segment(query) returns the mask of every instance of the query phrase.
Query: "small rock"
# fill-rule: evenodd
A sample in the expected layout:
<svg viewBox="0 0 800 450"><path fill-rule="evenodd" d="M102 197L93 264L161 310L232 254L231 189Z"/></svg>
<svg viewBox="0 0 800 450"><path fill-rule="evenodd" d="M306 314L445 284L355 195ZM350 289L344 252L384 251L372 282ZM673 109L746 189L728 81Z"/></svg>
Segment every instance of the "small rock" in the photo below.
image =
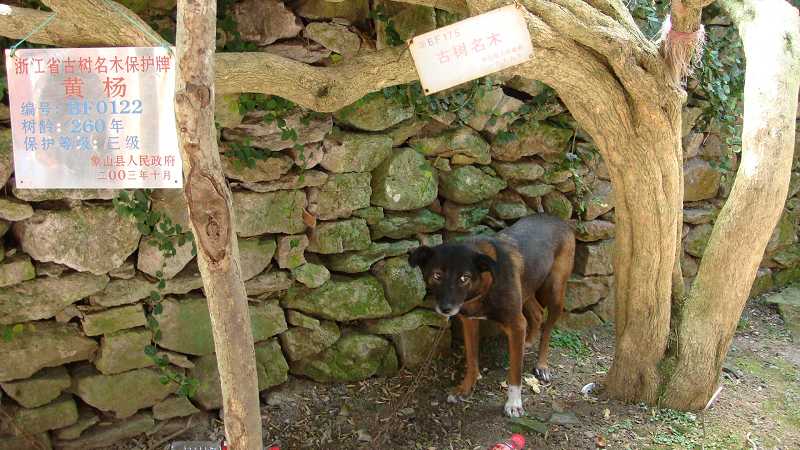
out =
<svg viewBox="0 0 800 450"><path fill-rule="evenodd" d="M243 192L233 192L235 227L238 234L243 237L257 236L262 234L275 233L296 234L305 231L306 226L303 220L303 209L307 206L306 194L301 191L278 191L267 193Z"/></svg>
<svg viewBox="0 0 800 450"><path fill-rule="evenodd" d="M91 448L108 448L118 442L126 439L135 437L150 431L156 426L152 416L149 412L142 412L133 416L126 420L100 424L94 426L83 433L80 438L72 440L60 440L55 442L56 448L66 450L83 450Z"/></svg>
<svg viewBox="0 0 800 450"><path fill-rule="evenodd" d="M544 196L542 199L542 205L546 213L564 220L568 220L572 217L573 208L572 204L566 196L560 192L556 191L552 191Z"/></svg>
<svg viewBox="0 0 800 450"><path fill-rule="evenodd" d="M703 255L704 251L713 230L713 226L709 224L703 224L691 229L685 238L683 243L685 252L700 259Z"/></svg>
<svg viewBox="0 0 800 450"><path fill-rule="evenodd" d="M401 256L388 259L377 264L372 268L372 272L381 283L384 289L386 299L391 306L393 315L405 313L422 304L426 293L426 289L421 270L410 266L407 257Z"/></svg>
<svg viewBox="0 0 800 450"><path fill-rule="evenodd" d="M282 154L274 154L261 158L254 159L250 165L238 157L226 153L221 156L221 161L224 173L226 177L248 183L258 183L274 181L278 180L289 172L295 162L289 156Z"/></svg>
<svg viewBox="0 0 800 450"><path fill-rule="evenodd" d="M97 293L103 290L109 282L109 278L104 275L94 275L86 273L74 273L58 278L38 278L23 282L12 286L0 288L0 324L12 324L34 320L49 319L66 307L86 297Z"/></svg>
<svg viewBox="0 0 800 450"><path fill-rule="evenodd" d="M491 165L497 172L499 176L507 181L536 181L544 175L545 170L541 165L535 162L527 160L524 160L512 163L506 162L495 162Z"/></svg>
<svg viewBox="0 0 800 450"><path fill-rule="evenodd" d="M300 189L308 187L315 187L323 185L328 180L328 175L324 172L316 170L303 170L298 173L292 172L285 175L279 179L271 182L253 183L245 182L238 184L243 188L251 191L264 193L284 190L288 191Z"/></svg>
<svg viewBox="0 0 800 450"><path fill-rule="evenodd" d="M256 237L258 238L242 239L238 240L240 263L242 279L246 281L264 271L269 265L276 250L276 243L273 237Z"/></svg>
<svg viewBox="0 0 800 450"><path fill-rule="evenodd" d="M76 367L71 371L74 393L86 403L102 411L113 412L117 418L126 418L131 416L141 409L150 407L161 401L178 389L178 385L172 382L165 384L160 383L161 375L157 370L142 368L114 375L103 375L96 371L93 366L87 364Z"/></svg>
<svg viewBox="0 0 800 450"><path fill-rule="evenodd" d="M590 193L585 197L587 202L585 216L585 220L589 221L594 220L614 208L614 195L611 183L603 180L597 180L594 184Z"/></svg>
<svg viewBox="0 0 800 450"><path fill-rule="evenodd" d="M445 198L461 204L473 204L490 198L496 195L507 186L504 180L489 175L474 166L461 166L449 172L440 174L440 185L441 195Z"/></svg>
<svg viewBox="0 0 800 450"><path fill-rule="evenodd" d="M317 289L311 289L303 287L293 287L289 289L281 304L285 308L296 309L312 315L330 320L341 321L383 317L391 313L391 308L385 298L382 286L377 279L369 275L363 275L358 277L332 276L330 280Z"/></svg>
<svg viewBox="0 0 800 450"><path fill-rule="evenodd" d="M334 115L337 121L365 131L380 131L385 130L410 118L415 114L413 106L403 104L394 97L387 97L377 91L366 96L338 111Z"/></svg>
<svg viewBox="0 0 800 450"><path fill-rule="evenodd" d="M326 170L336 173L355 172L370 172L380 165L391 153L391 139L388 135L378 134L348 133L337 129L326 137L323 143L325 154L321 164Z"/></svg>
<svg viewBox="0 0 800 450"><path fill-rule="evenodd" d="M89 272L100 275L121 266L136 249L139 243L140 233L136 227L134 219L121 217L112 206L85 206L81 205L69 210L38 210L31 218L14 224L12 229L24 252L36 260L60 263L79 271Z"/></svg>
<svg viewBox="0 0 800 450"><path fill-rule="evenodd" d="M579 241L586 242L591 242L613 238L615 235L615 224L612 222L603 220L579 221L576 226L576 237Z"/></svg>
<svg viewBox="0 0 800 450"><path fill-rule="evenodd" d="M357 54L361 46L361 40L359 36L351 31L345 26L331 22L313 22L307 25L303 33L305 37L312 40L337 53L347 57Z"/></svg>
<svg viewBox="0 0 800 450"><path fill-rule="evenodd" d="M438 188L436 171L421 154L410 148L402 148L396 150L375 169L372 174L372 191L371 204L393 211L406 211L418 209L427 206L437 198Z"/></svg>
<svg viewBox="0 0 800 450"><path fill-rule="evenodd" d="M689 224L698 225L708 223L714 220L717 214L716 210L712 208L684 208L683 213L683 221Z"/></svg>
<svg viewBox="0 0 800 450"><path fill-rule="evenodd" d="M372 239L380 239L384 237L388 237L394 239L402 239L417 235L419 233L431 233L441 230L445 225L445 218L427 209L422 209L411 212L392 212L386 213L385 218L372 226L371 227Z"/></svg>
<svg viewBox="0 0 800 450"><path fill-rule="evenodd" d="M368 271L377 262L388 257L401 255L419 246L418 241L396 241L392 242L372 242L368 248L364 250L331 255L326 258L326 266L331 270L344 273L359 273Z"/></svg>
<svg viewBox="0 0 800 450"><path fill-rule="evenodd" d="M0 219L15 222L24 220L30 218L34 213L33 208L26 203L6 198L0 198Z"/></svg>
<svg viewBox="0 0 800 450"><path fill-rule="evenodd" d="M163 301L163 312L158 318L163 337L159 342L160 347L182 353L193 355L206 355L214 352L212 327L206 299L202 297L193 297L179 300L167 299ZM254 342L260 342L280 333L287 329L283 311L276 302L270 301L262 304L249 306Z"/></svg>
<svg viewBox="0 0 800 450"><path fill-rule="evenodd" d="M457 164L455 157L460 156L460 162L467 164L489 164L491 160L489 145L478 133L467 127L447 131L434 137L416 137L409 140L409 145L417 151L428 157L437 157L452 158L454 163Z"/></svg>
<svg viewBox="0 0 800 450"><path fill-rule="evenodd" d="M15 255L5 260L0 266L0 287L4 287L14 285L32 279L36 277L36 272L30 259L27 255L22 254Z"/></svg>
<svg viewBox="0 0 800 450"><path fill-rule="evenodd" d="M313 64L318 62L331 56L330 50L315 42L304 39L293 39L282 41L259 49L265 53L274 54L292 60L308 64Z"/></svg>
<svg viewBox="0 0 800 450"><path fill-rule="evenodd" d="M513 187L514 191L525 197L532 198L541 197L553 191L554 187L548 184L536 183L538 184L526 184Z"/></svg>
<svg viewBox="0 0 800 450"><path fill-rule="evenodd" d="M51 368L46 368L38 372L31 378L24 380L2 383L0 385L5 393L25 408L35 408L45 405L59 397L63 391L69 387L71 383L69 375L63 366Z"/></svg>
<svg viewBox="0 0 800 450"><path fill-rule="evenodd" d="M113 308L105 311L85 315L82 321L84 332L87 336L96 336L104 334L109 334L121 330L145 325L147 321L141 304Z"/></svg>
<svg viewBox="0 0 800 450"><path fill-rule="evenodd" d="M222 133L225 140L246 143L253 147L274 151L284 150L293 148L297 144L304 145L319 142L332 130L332 118L328 115L313 115L309 118L301 111L291 113L284 118L286 123L284 128L296 130L297 134L297 140L285 139L282 130L275 121L267 122L264 118L267 112L261 111L254 111L247 114L241 124L233 128L223 129ZM265 50L271 48L266 46Z"/></svg>
<svg viewBox="0 0 800 450"><path fill-rule="evenodd" d="M548 420L549 423L559 425L575 425L580 424L580 420L577 417L574 412L565 411L567 412L554 412Z"/></svg>
<svg viewBox="0 0 800 450"><path fill-rule="evenodd" d="M370 207L371 185L371 175L367 173L343 173L330 175L326 183L318 188L312 188L308 190L309 211L313 212L321 220L329 220L350 217L355 210Z"/></svg>
<svg viewBox="0 0 800 450"><path fill-rule="evenodd" d="M30 324L23 328L23 332L7 342L0 339L0 360L5 362L0 367L0 382L6 382L30 377L43 368L59 366L71 362L86 360L92 358L97 348L96 342L82 335L75 324L62 324L54 322L38 322L34 325Z"/></svg>
<svg viewBox="0 0 800 450"><path fill-rule="evenodd" d="M279 267L283 269L291 269L300 266L306 262L304 253L309 243L307 235L294 235L290 236L282 236L277 239L277 262Z"/></svg>
<svg viewBox="0 0 800 450"><path fill-rule="evenodd" d="M150 330L142 328L127 330L116 333L104 335L101 339L100 348L94 361L95 367L102 373L108 375L119 373L135 369L153 366L155 362L143 352L145 347L151 343L152 337Z"/></svg>
<svg viewBox="0 0 800 450"><path fill-rule="evenodd" d="M316 288L321 286L330 279L330 273L326 267L321 265L307 263L293 269L292 270L293 275L297 281L310 288Z"/></svg>
<svg viewBox="0 0 800 450"><path fill-rule="evenodd" d="M0 431L4 428L6 433L17 434L21 433L30 434L35 434L51 430L62 428L74 424L78 419L77 405L72 397L68 395L64 395L52 403L32 409L24 408L10 408L9 415L12 417L13 423L0 423Z"/></svg>
<svg viewBox="0 0 800 450"><path fill-rule="evenodd" d="M153 277L157 277L157 272L162 272L163 279L171 279L187 266L186 265L195 257L192 252L193 246L191 242L184 242L183 245L178 245L178 239L175 237L169 239L176 251L175 255L168 255L158 248L157 241L149 237L143 237L140 242L139 247L137 265L137 269Z"/></svg>
<svg viewBox="0 0 800 450"><path fill-rule="evenodd" d="M527 156L540 155L546 160L557 159L563 154L569 141L574 133L571 129L559 128L534 120L519 122L508 129L516 137L508 141L502 141L496 137L492 145L492 151L493 159L504 161L515 161Z"/></svg>
<svg viewBox="0 0 800 450"><path fill-rule="evenodd" d="M287 356L290 361L298 361L310 357L319 353L333 345L341 336L340 330L336 323L331 321L322 321L319 326L313 329L297 327L291 328L280 335L281 344Z"/></svg>
<svg viewBox="0 0 800 450"><path fill-rule="evenodd" d="M255 43L259 45L266 45L281 39L297 36L303 28L300 21L282 2L273 0L244 0L233 6L232 12L238 32L243 40Z"/></svg>
<svg viewBox="0 0 800 450"><path fill-rule="evenodd" d="M364 219L350 219L334 222L328 222L320 224L312 230L309 239L308 251L325 254L341 253L347 251L363 250L369 247L370 243L369 230Z"/></svg>
<svg viewBox="0 0 800 450"><path fill-rule="evenodd" d="M244 283L248 297L266 295L287 290L292 286L293 282L288 273L284 271L269 271L261 274Z"/></svg>
<svg viewBox="0 0 800 450"><path fill-rule="evenodd" d="M698 158L694 158L684 162L684 202L702 200L715 197L720 186L721 175L719 171L713 168L707 161Z"/></svg>
<svg viewBox="0 0 800 450"><path fill-rule="evenodd" d="M171 396L153 406L153 415L156 420L167 420L172 418L189 416L200 411L185 397L181 396Z"/></svg>
<svg viewBox="0 0 800 450"><path fill-rule="evenodd" d="M388 341L378 336L356 333L352 333L342 337L331 347L319 354L307 359L290 363L290 369L293 374L302 375L318 382L348 382L359 381L378 374L384 369L385 361L387 354L394 354L394 348Z"/></svg>

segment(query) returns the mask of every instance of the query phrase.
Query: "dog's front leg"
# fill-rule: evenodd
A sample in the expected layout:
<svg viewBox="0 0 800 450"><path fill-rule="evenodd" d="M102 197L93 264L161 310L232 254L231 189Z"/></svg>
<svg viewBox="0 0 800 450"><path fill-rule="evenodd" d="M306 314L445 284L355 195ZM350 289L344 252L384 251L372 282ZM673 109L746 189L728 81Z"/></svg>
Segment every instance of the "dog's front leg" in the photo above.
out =
<svg viewBox="0 0 800 450"><path fill-rule="evenodd" d="M508 394L507 401L505 405L505 414L511 417L519 417L525 414L522 403L521 394L521 376L523 361L523 356L526 333L526 320L521 313L516 320L512 323L503 327L507 335L508 339L510 366L507 379L508 389Z"/></svg>
<svg viewBox="0 0 800 450"><path fill-rule="evenodd" d="M464 377L460 385L456 387L454 393L448 397L449 401L454 402L461 398L467 397L471 394L480 375L479 371L478 356L479 334L479 320L467 318L462 315L458 315L461 322L463 332L465 351L465 372Z"/></svg>

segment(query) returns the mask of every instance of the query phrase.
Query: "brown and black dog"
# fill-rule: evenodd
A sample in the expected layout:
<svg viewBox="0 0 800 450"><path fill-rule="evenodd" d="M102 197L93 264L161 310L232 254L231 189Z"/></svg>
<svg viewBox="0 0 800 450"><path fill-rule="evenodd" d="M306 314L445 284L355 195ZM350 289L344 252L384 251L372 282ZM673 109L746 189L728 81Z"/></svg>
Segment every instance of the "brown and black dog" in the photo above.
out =
<svg viewBox="0 0 800 450"><path fill-rule="evenodd" d="M540 380L549 381L551 376L547 363L551 330L562 312L566 285L573 268L575 245L574 233L566 222L554 217L542 214L523 218L493 237L473 237L459 242L442 244L435 247L421 247L410 254L409 261L412 266L421 268L429 291L436 298L436 310L449 318L457 314L462 324L465 344L466 368L463 382L455 389L454 396L465 397L471 393L479 376L478 357L478 319L488 319L497 322L508 338L510 365L507 379L508 395L504 410L508 416L517 417L524 414L521 397L521 377L524 348L532 345L536 332L541 328L538 357L534 373ZM547 308L547 318L543 322L544 308Z"/></svg>

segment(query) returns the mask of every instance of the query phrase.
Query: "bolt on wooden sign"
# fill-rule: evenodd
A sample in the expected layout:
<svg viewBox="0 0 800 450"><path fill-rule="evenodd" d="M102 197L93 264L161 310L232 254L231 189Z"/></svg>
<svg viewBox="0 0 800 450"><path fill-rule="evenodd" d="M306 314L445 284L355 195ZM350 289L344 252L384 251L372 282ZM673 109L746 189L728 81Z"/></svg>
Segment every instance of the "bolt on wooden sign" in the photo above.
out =
<svg viewBox="0 0 800 450"><path fill-rule="evenodd" d="M526 62L533 57L533 49L527 24L518 6L510 5L432 31L415 37L410 42L410 50L425 94L429 95L471 80Z"/></svg>
<svg viewBox="0 0 800 450"><path fill-rule="evenodd" d="M175 58L167 48L132 48L17 49L12 58L10 50L6 50L6 59L16 186L20 189L79 189L182 188L182 164L178 146L173 102L175 89Z"/></svg>

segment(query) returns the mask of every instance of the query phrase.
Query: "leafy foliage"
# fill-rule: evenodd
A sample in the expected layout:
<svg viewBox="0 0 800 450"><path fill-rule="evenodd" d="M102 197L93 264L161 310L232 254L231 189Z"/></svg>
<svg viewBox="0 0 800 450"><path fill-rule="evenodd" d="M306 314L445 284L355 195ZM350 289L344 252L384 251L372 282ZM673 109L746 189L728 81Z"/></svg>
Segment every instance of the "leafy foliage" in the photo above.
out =
<svg viewBox="0 0 800 450"><path fill-rule="evenodd" d="M306 169L305 145L299 142L298 131L287 123L286 117L299 110L298 106L292 102L280 97L254 93L244 93L239 96L239 111L242 115L255 111L264 111L263 121L267 123L275 123L281 133L281 139L292 142L293 149L298 151L301 169ZM240 160L250 168L254 167L255 160L265 158L270 152L252 148L247 141L243 144L232 143L233 156ZM300 119L301 124L308 125L311 119L323 115L312 111L307 111Z"/></svg>
<svg viewBox="0 0 800 450"><path fill-rule="evenodd" d="M383 4L379 4L375 9L371 10L369 17L382 23L385 31L387 43L390 46L394 47L403 44L403 40L399 34L392 19L386 15L386 12Z"/></svg>
<svg viewBox="0 0 800 450"><path fill-rule="evenodd" d="M588 357L591 353L591 351L581 338L580 334L575 332L556 328L553 330L551 338L551 345L555 348L562 348L567 350L574 356L578 358Z"/></svg>
<svg viewBox="0 0 800 450"><path fill-rule="evenodd" d="M164 257L162 270L168 258L175 256L177 251L174 245L183 246L191 241L192 247L192 254L196 256L196 248L192 231L184 231L180 224L173 224L170 217L150 208L152 190L135 190L132 196L123 190L113 201L117 213L124 217L133 217L136 221L136 225L143 236L149 237L148 244L158 247ZM149 296L146 300L147 306L147 325L152 337L152 343L144 349L145 354L150 357L160 370L162 375L161 380L164 384L175 381L179 386L179 393L190 397L196 392L198 381L171 370L169 366L169 360L167 356L158 354L156 345L161 339L161 331L157 318L163 311L163 298L162 293L166 285L163 273L160 269L156 274L157 279L156 290L151 291Z"/></svg>

